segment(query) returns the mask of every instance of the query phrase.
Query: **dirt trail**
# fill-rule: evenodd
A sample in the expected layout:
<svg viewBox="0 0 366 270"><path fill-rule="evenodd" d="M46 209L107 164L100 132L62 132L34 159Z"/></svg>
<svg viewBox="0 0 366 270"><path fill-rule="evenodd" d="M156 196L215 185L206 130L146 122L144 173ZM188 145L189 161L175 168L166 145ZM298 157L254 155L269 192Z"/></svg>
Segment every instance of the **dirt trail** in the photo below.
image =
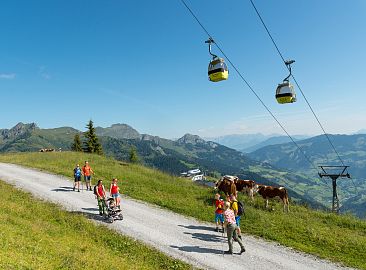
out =
<svg viewBox="0 0 366 270"><path fill-rule="evenodd" d="M229 249L222 234L213 231L212 225L197 221L145 203L123 197L123 208L124 220L107 225L115 230L140 240L156 248L169 255L182 260L200 268L209 269L228 269L232 270L239 269L277 269L319 270L350 269L301 253L297 252L274 243L270 243L263 240L248 236L244 236L244 243L247 250L243 255L223 255L223 250ZM84 212L95 221L105 223L99 217L95 198L91 191L72 192L72 182L63 177L11 164L0 163L0 179L26 191L30 192L36 196L61 205L70 211ZM234 242L234 253L239 253L240 247Z"/></svg>

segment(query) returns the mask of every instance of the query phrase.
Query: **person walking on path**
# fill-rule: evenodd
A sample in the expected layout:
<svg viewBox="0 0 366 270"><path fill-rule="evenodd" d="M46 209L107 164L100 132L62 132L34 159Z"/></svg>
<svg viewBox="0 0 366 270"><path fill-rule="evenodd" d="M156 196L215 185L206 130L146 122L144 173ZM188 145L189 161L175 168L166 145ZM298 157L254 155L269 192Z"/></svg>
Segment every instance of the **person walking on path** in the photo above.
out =
<svg viewBox="0 0 366 270"><path fill-rule="evenodd" d="M235 221L236 221L238 237L241 239L242 238L241 234L240 223L241 217L238 213L238 203L235 195L233 193L230 197L230 207L233 211L235 215Z"/></svg>
<svg viewBox="0 0 366 270"><path fill-rule="evenodd" d="M112 182L110 186L110 191L109 191L111 196L114 200L116 206L119 207L120 207L120 197L119 188L117 183L118 179L117 178L113 178Z"/></svg>
<svg viewBox="0 0 366 270"><path fill-rule="evenodd" d="M92 191L91 182L91 174L95 175L94 174L94 172L90 166L88 161L85 161L85 166L84 164L82 171L83 169L84 180L86 184L86 190L88 190Z"/></svg>
<svg viewBox="0 0 366 270"><path fill-rule="evenodd" d="M223 215L224 209L223 211L224 206L224 202L221 198L220 200L220 194L216 193L218 194L215 194L215 219L216 227L215 231L218 232L219 232L219 222L220 222L222 230L223 232L224 230L223 226L224 222L224 218Z"/></svg>
<svg viewBox="0 0 366 270"><path fill-rule="evenodd" d="M74 169L74 183L73 190L74 192L77 186L77 191L80 192L80 186L81 176L82 172L79 164L78 163Z"/></svg>
<svg viewBox="0 0 366 270"><path fill-rule="evenodd" d="M226 227L229 250L224 252L226 254L233 254L233 239L241 246L240 255L244 252L245 252L245 248L243 244L241 239L238 236L237 232L237 228L234 211L230 208L230 202L225 202L224 209L225 210L223 214L225 219L225 227Z"/></svg>
<svg viewBox="0 0 366 270"><path fill-rule="evenodd" d="M102 180L98 180L97 185L95 188L95 193L98 203L99 211L99 215L101 215L102 216L106 214L106 201L105 203L106 198L105 189L102 183Z"/></svg>

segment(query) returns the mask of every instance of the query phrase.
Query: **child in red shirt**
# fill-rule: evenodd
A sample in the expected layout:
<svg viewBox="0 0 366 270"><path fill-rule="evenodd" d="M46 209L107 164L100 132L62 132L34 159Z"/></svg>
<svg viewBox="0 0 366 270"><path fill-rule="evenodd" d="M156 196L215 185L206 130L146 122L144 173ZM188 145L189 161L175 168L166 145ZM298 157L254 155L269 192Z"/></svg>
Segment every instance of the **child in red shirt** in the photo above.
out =
<svg viewBox="0 0 366 270"><path fill-rule="evenodd" d="M223 230L224 219L223 212L224 212L223 207L224 209L224 202L221 198L220 200L220 194L216 193L218 194L215 194L215 219L216 227L215 231L218 232L219 230L219 221L221 224L221 228L223 232L224 228Z"/></svg>
<svg viewBox="0 0 366 270"><path fill-rule="evenodd" d="M110 194L111 196L114 200L116 206L119 207L120 207L120 197L119 188L117 183L118 179L117 178L113 178L112 181L110 188Z"/></svg>

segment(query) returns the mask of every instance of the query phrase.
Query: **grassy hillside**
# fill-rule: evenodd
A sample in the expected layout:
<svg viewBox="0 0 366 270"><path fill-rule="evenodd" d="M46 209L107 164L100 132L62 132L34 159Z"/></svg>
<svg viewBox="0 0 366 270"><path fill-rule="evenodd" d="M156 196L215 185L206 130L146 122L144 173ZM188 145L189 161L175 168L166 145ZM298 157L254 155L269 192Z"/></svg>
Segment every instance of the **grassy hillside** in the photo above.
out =
<svg viewBox="0 0 366 270"><path fill-rule="evenodd" d="M103 226L98 226L81 215L65 212L56 205L36 200L29 194L18 190L0 180L0 189L3 193L0 197L0 228L0 269L123 269L192 269L189 265L173 259L135 240L122 236Z"/></svg>
<svg viewBox="0 0 366 270"><path fill-rule="evenodd" d="M281 204L273 203L274 211L263 210L263 200L258 198L252 205L245 196L243 199L246 204L246 214L242 222L242 228L243 232L279 242L284 245L329 259L350 266L366 269L366 261L364 257L364 251L366 247L366 221L360 220L351 216L340 216L320 211L315 211L302 206L290 205L291 212L287 214L281 212ZM79 153L64 152L60 153L28 153L0 155L0 161L22 164L26 166L34 167L71 177L73 166L77 163L89 160L96 173L96 178L101 178L108 181L114 177L121 179L120 185L122 193L134 198L158 205L176 212L205 221L212 221L214 210L212 206L213 191L205 187L198 186L187 180L178 178L141 166L124 163L98 156Z"/></svg>

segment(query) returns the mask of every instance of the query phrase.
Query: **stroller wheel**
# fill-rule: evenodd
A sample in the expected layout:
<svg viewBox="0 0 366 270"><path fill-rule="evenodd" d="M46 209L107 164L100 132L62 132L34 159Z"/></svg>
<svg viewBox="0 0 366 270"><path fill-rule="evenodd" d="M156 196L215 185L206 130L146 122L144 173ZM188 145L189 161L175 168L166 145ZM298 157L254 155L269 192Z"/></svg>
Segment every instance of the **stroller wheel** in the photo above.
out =
<svg viewBox="0 0 366 270"><path fill-rule="evenodd" d="M109 217L109 222L112 223L114 222L114 218L113 217Z"/></svg>
<svg viewBox="0 0 366 270"><path fill-rule="evenodd" d="M120 220L123 220L123 216L124 215L120 214L118 216Z"/></svg>

